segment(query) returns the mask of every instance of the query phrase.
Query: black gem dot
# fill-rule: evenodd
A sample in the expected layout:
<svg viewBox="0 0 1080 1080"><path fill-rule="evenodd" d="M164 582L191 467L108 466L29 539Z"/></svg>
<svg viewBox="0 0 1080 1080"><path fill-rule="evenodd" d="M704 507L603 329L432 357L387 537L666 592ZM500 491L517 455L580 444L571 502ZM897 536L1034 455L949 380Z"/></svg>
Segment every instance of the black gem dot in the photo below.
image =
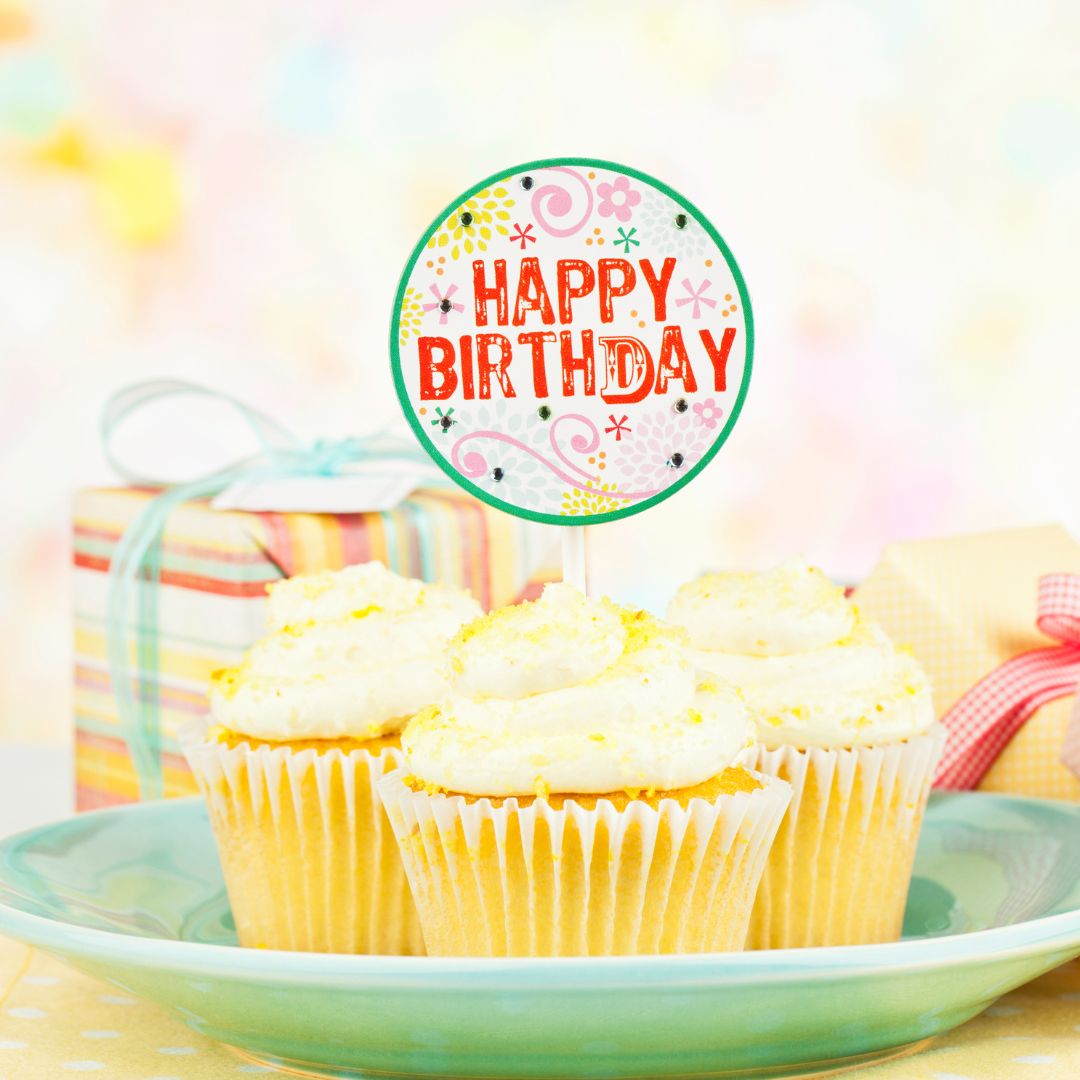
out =
<svg viewBox="0 0 1080 1080"><path fill-rule="evenodd" d="M538 407L537 412L538 417L542 420L546 420L550 419L552 412L551 408L545 404Z"/></svg>
<svg viewBox="0 0 1080 1080"><path fill-rule="evenodd" d="M673 405L674 411L681 414L686 412L689 407L688 402L683 398L676 400Z"/></svg>
<svg viewBox="0 0 1080 1080"><path fill-rule="evenodd" d="M684 456L678 452L674 452L666 463L669 468L676 469L680 468L684 461Z"/></svg>
<svg viewBox="0 0 1080 1080"><path fill-rule="evenodd" d="M465 211L460 214L459 219L461 226L468 228L473 224L474 218L472 213L468 211Z"/></svg>
<svg viewBox="0 0 1080 1080"><path fill-rule="evenodd" d="M686 228L689 222L688 216L684 213L680 213L675 216L674 223L676 227L681 230Z"/></svg>
<svg viewBox="0 0 1080 1080"><path fill-rule="evenodd" d="M442 416L439 421L440 426L445 431L450 429L454 422L452 418L448 416Z"/></svg>
<svg viewBox="0 0 1080 1080"><path fill-rule="evenodd" d="M525 176L520 179L520 184L523 189L527 191L531 189L534 185L534 179L530 176Z"/></svg>
<svg viewBox="0 0 1080 1080"><path fill-rule="evenodd" d="M447 313L451 311L453 305L451 300L447 298L443 298L439 303L439 307L442 312Z"/></svg>
<svg viewBox="0 0 1080 1080"><path fill-rule="evenodd" d="M491 470L490 477L492 481L497 482L501 481L504 476L504 470L500 467L496 466Z"/></svg>

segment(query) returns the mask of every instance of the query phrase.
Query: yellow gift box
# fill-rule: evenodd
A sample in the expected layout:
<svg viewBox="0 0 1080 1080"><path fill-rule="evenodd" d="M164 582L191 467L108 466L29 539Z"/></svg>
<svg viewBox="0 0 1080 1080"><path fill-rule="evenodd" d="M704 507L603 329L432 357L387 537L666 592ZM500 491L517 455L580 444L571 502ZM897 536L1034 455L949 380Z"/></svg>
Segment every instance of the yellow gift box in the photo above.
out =
<svg viewBox="0 0 1080 1080"><path fill-rule="evenodd" d="M887 547L876 567L855 592L864 614L882 624L895 641L909 645L931 677L939 715L944 714L971 686L1006 661L1025 651L1053 644L1036 626L1036 608L1039 578L1048 573L1080 573L1080 546L1061 526L1046 526L893 544ZM1059 760L1074 699L1066 696L1041 707L1011 740L980 782L979 789L1080 801L1080 780Z"/></svg>

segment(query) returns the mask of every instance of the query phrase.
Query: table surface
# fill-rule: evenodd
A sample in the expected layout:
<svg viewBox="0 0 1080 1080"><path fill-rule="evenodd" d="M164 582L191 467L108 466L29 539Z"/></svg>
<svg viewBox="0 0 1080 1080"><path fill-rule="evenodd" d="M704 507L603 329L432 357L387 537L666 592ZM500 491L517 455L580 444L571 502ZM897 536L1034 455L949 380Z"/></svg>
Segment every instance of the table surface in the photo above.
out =
<svg viewBox="0 0 1080 1080"><path fill-rule="evenodd" d="M160 1007L128 997L49 956L0 937L0 1080L60 1080L85 1071L109 1080L203 1080L271 1073L269 1069L241 1061L230 1051L187 1028L182 1020ZM845 1074L855 1080L1074 1080L1080 1076L1080 964L1078 960L1008 995L982 1015L914 1056ZM55 748L0 746L0 836L71 813L71 762L69 753Z"/></svg>

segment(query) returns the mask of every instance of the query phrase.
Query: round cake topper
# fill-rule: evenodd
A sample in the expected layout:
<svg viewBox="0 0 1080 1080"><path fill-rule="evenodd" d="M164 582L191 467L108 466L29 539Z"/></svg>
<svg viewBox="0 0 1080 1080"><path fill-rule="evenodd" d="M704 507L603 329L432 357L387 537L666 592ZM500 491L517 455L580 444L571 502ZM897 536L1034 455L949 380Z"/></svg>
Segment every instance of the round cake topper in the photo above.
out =
<svg viewBox="0 0 1080 1080"><path fill-rule="evenodd" d="M426 451L455 482L490 504L521 517L563 526L617 519L649 508L688 484L715 455L737 421L752 371L753 323L747 289L733 256L713 225L684 197L642 172L608 162L575 158L538 161L492 176L469 189L434 221L413 252L399 284L390 333L395 386L405 413Z"/></svg>

